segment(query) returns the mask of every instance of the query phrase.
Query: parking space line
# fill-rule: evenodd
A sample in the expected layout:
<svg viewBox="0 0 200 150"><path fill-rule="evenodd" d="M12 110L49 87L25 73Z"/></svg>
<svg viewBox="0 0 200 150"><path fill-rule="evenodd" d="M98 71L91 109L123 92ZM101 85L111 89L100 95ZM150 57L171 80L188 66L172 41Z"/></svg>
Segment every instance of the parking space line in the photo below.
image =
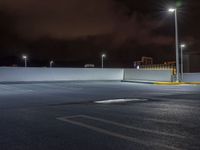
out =
<svg viewBox="0 0 200 150"><path fill-rule="evenodd" d="M158 119L150 118L146 118L148 119L144 119L142 120L148 121L157 122L158 123L171 124L176 124L174 125L181 124L179 122L175 121L171 121Z"/></svg>
<svg viewBox="0 0 200 150"><path fill-rule="evenodd" d="M147 132L149 133L161 135L174 137L179 138L184 138L186 137L181 135L169 133L158 131L147 129L136 127L120 123L112 121L99 118L86 115L79 115L77 116L72 116L75 117L81 117L90 119L106 123L114 125L120 127L131 129L137 130L143 132ZM67 119L69 119L68 117Z"/></svg>
<svg viewBox="0 0 200 150"><path fill-rule="evenodd" d="M104 104L117 103L130 102L135 102L133 101L138 102L142 101L140 102L148 101L148 99L112 99L110 100L106 100L98 101L94 101L94 103L100 104Z"/></svg>
<svg viewBox="0 0 200 150"><path fill-rule="evenodd" d="M72 124L80 126L94 131L108 135L122 139L133 142L139 144L141 144L147 146L157 146L159 147L168 149L173 150L180 150L180 149L173 146L165 145L166 144L155 143L151 143L144 141L140 140L136 138L125 135L110 131L97 127L84 123L77 121L71 120L74 118L76 118L81 117L90 119L100 121L106 123L112 124L118 126L133 129L137 129L137 130L139 129L128 125L123 125L125 124L118 123L111 121L98 118L85 115L75 115L77 116L61 117L57 118L58 120L66 122ZM146 129L139 128L140 131L152 133L160 134L160 133L160 132L155 131ZM167 135L168 135L168 133L164 133ZM181 136L180 136L181 138L183 137Z"/></svg>

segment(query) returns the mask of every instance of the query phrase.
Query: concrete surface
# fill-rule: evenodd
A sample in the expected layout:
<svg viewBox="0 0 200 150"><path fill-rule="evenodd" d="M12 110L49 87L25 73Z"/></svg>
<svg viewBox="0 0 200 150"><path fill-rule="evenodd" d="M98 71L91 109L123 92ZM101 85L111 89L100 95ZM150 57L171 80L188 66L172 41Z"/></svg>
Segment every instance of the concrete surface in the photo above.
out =
<svg viewBox="0 0 200 150"><path fill-rule="evenodd" d="M24 81L28 82L39 81L64 81L83 80L122 80L123 76L123 69L111 69L91 68L42 68L37 67L39 68L30 67L32 68L16 67L0 67L0 82L17 82Z"/></svg>
<svg viewBox="0 0 200 150"><path fill-rule="evenodd" d="M185 82L200 82L200 73L184 73L183 80Z"/></svg>
<svg viewBox="0 0 200 150"><path fill-rule="evenodd" d="M124 69L124 80L127 81L154 81L171 82L172 80L172 71L170 70L153 70L137 69L139 70L135 69Z"/></svg>
<svg viewBox="0 0 200 150"><path fill-rule="evenodd" d="M0 84L0 150L86 150L166 150L200 150L200 145L199 141L200 137L200 86L163 86L142 84L138 84L122 82L102 82L92 81L88 82L83 82L38 83L32 84ZM133 101L118 103L110 103L106 104L100 103L92 103L96 101L111 99L137 99L137 101Z"/></svg>

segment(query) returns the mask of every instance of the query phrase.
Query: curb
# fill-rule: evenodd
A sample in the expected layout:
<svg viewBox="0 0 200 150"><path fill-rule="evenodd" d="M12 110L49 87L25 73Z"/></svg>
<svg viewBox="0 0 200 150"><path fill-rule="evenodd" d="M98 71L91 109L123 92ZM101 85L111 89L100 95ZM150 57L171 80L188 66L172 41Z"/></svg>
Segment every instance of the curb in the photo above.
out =
<svg viewBox="0 0 200 150"><path fill-rule="evenodd" d="M200 82L157 82L153 81L155 82L147 81L141 81L127 80L123 80L120 82L128 82L132 83L147 84L160 85L164 85L162 86L167 85L173 85L171 86L175 85L173 86L180 85L200 85Z"/></svg>
<svg viewBox="0 0 200 150"><path fill-rule="evenodd" d="M146 84L155 84L155 82L141 81L127 80L121 80L121 82L126 82L133 83Z"/></svg>
<svg viewBox="0 0 200 150"><path fill-rule="evenodd" d="M155 85L200 85L200 82L154 82Z"/></svg>

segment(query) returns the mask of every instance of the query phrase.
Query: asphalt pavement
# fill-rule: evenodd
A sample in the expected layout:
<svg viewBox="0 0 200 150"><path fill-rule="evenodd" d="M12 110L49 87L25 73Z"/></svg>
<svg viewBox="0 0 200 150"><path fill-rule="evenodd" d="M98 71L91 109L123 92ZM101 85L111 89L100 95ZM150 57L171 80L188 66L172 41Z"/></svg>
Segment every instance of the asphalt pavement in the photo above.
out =
<svg viewBox="0 0 200 150"><path fill-rule="evenodd" d="M83 81L81 82L33 83L0 84L0 150L123 150L200 150L200 86L196 85L163 86L157 85L132 83L115 81ZM111 101L106 103L107 99Z"/></svg>

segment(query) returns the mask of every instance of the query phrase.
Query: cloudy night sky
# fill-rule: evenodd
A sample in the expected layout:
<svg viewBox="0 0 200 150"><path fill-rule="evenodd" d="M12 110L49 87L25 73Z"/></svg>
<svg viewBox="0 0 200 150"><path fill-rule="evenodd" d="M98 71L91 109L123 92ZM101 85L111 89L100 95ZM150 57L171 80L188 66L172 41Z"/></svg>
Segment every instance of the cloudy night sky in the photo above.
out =
<svg viewBox="0 0 200 150"><path fill-rule="evenodd" d="M33 66L43 66L47 65L49 60L55 60L57 66L80 67L87 63L95 64L98 68L100 64L100 56L103 51L107 54L106 63L107 67L132 67L133 61L138 60L143 56L148 56L153 57L155 63L162 63L165 61L170 61L175 60L174 20L174 16L167 11L169 7L174 6L178 7L179 31L179 39L187 44L187 53L200 53L199 47L200 35L200 22L199 18L200 12L200 0L121 0L0 0L0 65L10 65L14 64L21 65L21 54L27 54L29 58L29 64Z"/></svg>

